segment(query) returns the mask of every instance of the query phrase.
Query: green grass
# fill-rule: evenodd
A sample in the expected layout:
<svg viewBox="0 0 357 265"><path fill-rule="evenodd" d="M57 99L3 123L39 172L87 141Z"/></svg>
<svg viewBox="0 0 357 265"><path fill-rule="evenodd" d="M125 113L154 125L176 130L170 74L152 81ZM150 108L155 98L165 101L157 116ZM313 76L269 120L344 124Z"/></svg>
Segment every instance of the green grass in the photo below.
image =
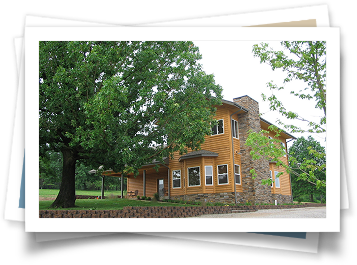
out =
<svg viewBox="0 0 357 265"><path fill-rule="evenodd" d="M59 189L39 189L39 196L44 197L55 197L58 195L59 191ZM101 191L99 190L93 190L95 191L87 190L76 190L76 195L82 195L97 196L101 196ZM110 190L104 192L104 196L108 196L112 194L115 195L121 195L121 191ZM126 191L124 191L124 195L126 195Z"/></svg>
<svg viewBox="0 0 357 265"><path fill-rule="evenodd" d="M114 199L77 199L75 203L76 207L72 208L58 209L56 210L119 210L126 206L191 206L193 205L188 205L176 203L161 202L153 201L130 199L120 199L116 198ZM39 197L52 198L54 199L52 200L39 201L39 210L46 210L50 209L53 210L56 208L49 208L60 191L57 189L39 189ZM92 191L86 190L76 190L76 195L80 195L101 196L101 191L99 190ZM117 195L121 195L121 191L115 191L111 190L109 191L105 191L104 196ZM124 195L126 195L126 191L124 191Z"/></svg>
<svg viewBox="0 0 357 265"><path fill-rule="evenodd" d="M195 206L193 205L188 205L176 203L172 203L152 201L139 200L119 199L79 199L75 201L76 207L72 208L59 209L49 208L53 201L39 201L39 209L42 210L119 210L126 206Z"/></svg>

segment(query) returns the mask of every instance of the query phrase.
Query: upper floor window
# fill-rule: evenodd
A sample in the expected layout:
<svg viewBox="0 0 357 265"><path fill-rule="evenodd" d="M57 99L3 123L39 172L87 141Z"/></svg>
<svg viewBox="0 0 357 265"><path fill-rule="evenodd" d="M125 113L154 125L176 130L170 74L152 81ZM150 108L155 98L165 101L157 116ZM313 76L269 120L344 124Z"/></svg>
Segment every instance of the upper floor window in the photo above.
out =
<svg viewBox="0 0 357 265"><path fill-rule="evenodd" d="M222 134L224 133L223 124L223 119L220 120L219 119L217 125L214 125L212 128L212 135Z"/></svg>
<svg viewBox="0 0 357 265"><path fill-rule="evenodd" d="M282 147L283 147L285 152L284 157L286 157L286 146L284 142L281 142Z"/></svg>
<svg viewBox="0 0 357 265"><path fill-rule="evenodd" d="M232 119L231 121L232 125L232 133L233 137L238 139L239 138L238 129L238 121Z"/></svg>
<svg viewBox="0 0 357 265"><path fill-rule="evenodd" d="M270 169L270 175L271 183L271 187L273 187L273 182L272 171Z"/></svg>

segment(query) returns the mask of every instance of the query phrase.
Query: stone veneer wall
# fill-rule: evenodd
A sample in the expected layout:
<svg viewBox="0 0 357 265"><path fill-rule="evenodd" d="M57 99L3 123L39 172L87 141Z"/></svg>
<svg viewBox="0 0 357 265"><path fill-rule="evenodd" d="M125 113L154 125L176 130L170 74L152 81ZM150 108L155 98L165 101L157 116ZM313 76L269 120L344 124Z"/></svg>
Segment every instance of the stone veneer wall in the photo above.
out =
<svg viewBox="0 0 357 265"><path fill-rule="evenodd" d="M208 193L194 194L184 195L170 196L170 199L177 200L192 201L209 202L213 202L211 203L217 202L231 204L235 204L234 196L234 192L227 192L223 193ZM254 202L255 204L270 203L275 203L276 199L278 204L293 203L292 195L271 194L270 200L261 201L257 200ZM245 204L248 202L253 203L249 198L249 197L244 195L247 195L241 192L237 192L237 204Z"/></svg>
<svg viewBox="0 0 357 265"><path fill-rule="evenodd" d="M273 199L270 186L260 184L262 179L269 177L269 162L265 159L253 160L250 154L251 148L245 146L249 130L256 132L261 131L259 111L259 103L247 96L236 98L232 100L249 111L238 115L241 159L241 172L243 193L244 193L247 200L254 204L257 203L273 203ZM253 180L250 171L253 167L257 173L257 177Z"/></svg>

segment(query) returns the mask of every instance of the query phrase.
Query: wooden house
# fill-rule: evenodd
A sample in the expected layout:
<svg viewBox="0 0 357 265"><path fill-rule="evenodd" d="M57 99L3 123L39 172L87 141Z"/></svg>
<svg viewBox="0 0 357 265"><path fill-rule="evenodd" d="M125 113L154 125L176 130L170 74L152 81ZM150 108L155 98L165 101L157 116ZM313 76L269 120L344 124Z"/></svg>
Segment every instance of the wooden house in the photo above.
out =
<svg viewBox="0 0 357 265"><path fill-rule="evenodd" d="M140 196L148 196L153 197L156 192L162 197L173 199L178 199L208 202L239 203L274 203L275 199L279 203L292 203L292 196L290 176L286 173L282 167L277 167L275 162L264 159L258 160L253 160L245 143L249 129L258 132L262 129L268 130L269 122L259 117L259 107L258 102L248 96L243 96L230 101L223 100L223 104L217 107L216 118L219 124L212 128L212 134L206 137L205 141L201 146L201 150L189 152L181 156L178 152L174 154L174 159L166 159L165 163L161 164L158 170L154 170L155 163L143 166L139 171L139 175L135 177L131 175L127 176L127 190L134 192ZM279 139L285 147L287 139L296 139L291 135L283 131ZM261 185L261 179L271 177L274 181L271 187L267 185ZM249 170L254 167L258 176L253 180ZM284 173L276 180L275 175L280 172ZM281 159L287 163L287 155ZM275 136L272 131L271 136Z"/></svg>

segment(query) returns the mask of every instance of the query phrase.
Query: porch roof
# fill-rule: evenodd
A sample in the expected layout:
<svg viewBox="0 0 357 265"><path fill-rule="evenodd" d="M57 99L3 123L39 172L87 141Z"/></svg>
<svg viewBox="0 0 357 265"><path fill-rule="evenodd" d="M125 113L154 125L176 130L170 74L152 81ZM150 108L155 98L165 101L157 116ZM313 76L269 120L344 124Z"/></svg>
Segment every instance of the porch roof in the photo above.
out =
<svg viewBox="0 0 357 265"><path fill-rule="evenodd" d="M203 157L207 156L212 157L217 157L218 155L218 153L213 152L206 150L196 150L198 151L193 151L184 155L179 158L179 161L186 159L194 158L199 157Z"/></svg>

